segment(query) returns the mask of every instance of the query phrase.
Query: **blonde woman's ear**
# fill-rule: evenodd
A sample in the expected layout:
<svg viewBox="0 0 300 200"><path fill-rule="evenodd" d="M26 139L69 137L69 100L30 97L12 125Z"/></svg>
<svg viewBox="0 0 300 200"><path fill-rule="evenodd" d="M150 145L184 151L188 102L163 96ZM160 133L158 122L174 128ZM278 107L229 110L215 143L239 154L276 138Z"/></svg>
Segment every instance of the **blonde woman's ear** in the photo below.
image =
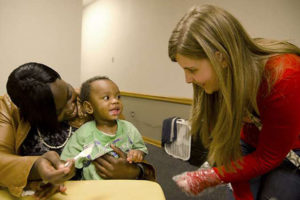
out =
<svg viewBox="0 0 300 200"><path fill-rule="evenodd" d="M216 50L215 55L217 59L221 64L223 68L227 67L228 65L228 64L224 56L221 52L217 51Z"/></svg>

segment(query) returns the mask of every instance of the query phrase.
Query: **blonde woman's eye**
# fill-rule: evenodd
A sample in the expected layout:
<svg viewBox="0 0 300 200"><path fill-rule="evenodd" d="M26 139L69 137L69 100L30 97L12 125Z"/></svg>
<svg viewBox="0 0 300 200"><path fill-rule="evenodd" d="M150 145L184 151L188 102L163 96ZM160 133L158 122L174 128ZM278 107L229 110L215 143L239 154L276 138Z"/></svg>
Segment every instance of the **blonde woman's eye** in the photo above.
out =
<svg viewBox="0 0 300 200"><path fill-rule="evenodd" d="M196 69L190 69L191 74L192 73L196 72Z"/></svg>
<svg viewBox="0 0 300 200"><path fill-rule="evenodd" d="M186 71L189 73L193 73L197 70L195 69L185 68L185 72Z"/></svg>

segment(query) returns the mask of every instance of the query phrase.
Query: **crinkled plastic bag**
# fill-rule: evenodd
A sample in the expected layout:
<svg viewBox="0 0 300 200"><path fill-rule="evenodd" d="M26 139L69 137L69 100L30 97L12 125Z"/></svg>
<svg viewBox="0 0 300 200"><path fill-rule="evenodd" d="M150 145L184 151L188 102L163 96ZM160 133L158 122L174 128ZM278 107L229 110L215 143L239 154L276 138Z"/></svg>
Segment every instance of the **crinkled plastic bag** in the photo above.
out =
<svg viewBox="0 0 300 200"><path fill-rule="evenodd" d="M198 196L196 197L206 196L210 194L216 190L217 188L226 186L227 187L232 190L230 183L226 184L222 184L212 187L207 188L203 190L203 191L196 195L193 195L184 191L187 196ZM183 172L183 173L173 176L172 179L175 183L176 182L183 177L185 177L185 176L187 172ZM204 162L198 170L204 169L208 169L212 167L210 165L207 161L205 162ZM188 191L190 190L188 182L188 180L184 181L183 181L181 186L186 190Z"/></svg>

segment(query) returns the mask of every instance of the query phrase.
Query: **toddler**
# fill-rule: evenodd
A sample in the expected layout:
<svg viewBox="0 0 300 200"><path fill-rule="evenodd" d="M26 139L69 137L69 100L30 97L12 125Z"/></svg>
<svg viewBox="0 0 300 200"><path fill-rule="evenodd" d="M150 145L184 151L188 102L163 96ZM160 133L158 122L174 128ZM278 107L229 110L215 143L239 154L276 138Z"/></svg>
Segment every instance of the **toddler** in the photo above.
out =
<svg viewBox="0 0 300 200"><path fill-rule="evenodd" d="M102 179L96 172L95 167L91 162L95 159L107 153L111 154L113 156L118 157L118 155L114 152L110 146L111 144L116 146L127 153L127 161L131 163L143 161L144 157L148 152L141 135L134 125L127 121L118 119L123 109L120 93L118 86L111 80L104 76L96 76L83 83L81 87L80 96L84 109L86 113L93 116L93 120L86 123L79 128L71 137L65 147L61 155L61 160L67 160L76 157L75 164L75 168L83 168L83 179L87 180L94 179ZM76 156L83 151L86 152L82 157Z"/></svg>

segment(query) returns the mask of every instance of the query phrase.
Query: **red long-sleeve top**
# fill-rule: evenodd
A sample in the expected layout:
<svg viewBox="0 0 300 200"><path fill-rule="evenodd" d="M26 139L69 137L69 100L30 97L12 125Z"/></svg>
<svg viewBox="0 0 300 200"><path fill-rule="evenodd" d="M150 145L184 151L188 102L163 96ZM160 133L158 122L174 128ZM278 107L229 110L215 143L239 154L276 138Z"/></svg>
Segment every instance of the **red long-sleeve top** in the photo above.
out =
<svg viewBox="0 0 300 200"><path fill-rule="evenodd" d="M272 57L266 62L265 70L272 72L276 66L283 66L283 71L268 94L267 86L267 82L263 79L257 97L258 106L262 128L260 132L254 124L247 123L243 127L241 133L241 138L247 143L256 148L255 151L243 157L240 163L242 168L240 169L235 168L237 172L224 172L222 176L217 168L213 168L224 182L231 182L234 191L234 195L237 200L252 200L253 198L248 181L253 178L266 173L280 165L288 153L292 149L300 149L300 56L292 54L285 54Z"/></svg>

